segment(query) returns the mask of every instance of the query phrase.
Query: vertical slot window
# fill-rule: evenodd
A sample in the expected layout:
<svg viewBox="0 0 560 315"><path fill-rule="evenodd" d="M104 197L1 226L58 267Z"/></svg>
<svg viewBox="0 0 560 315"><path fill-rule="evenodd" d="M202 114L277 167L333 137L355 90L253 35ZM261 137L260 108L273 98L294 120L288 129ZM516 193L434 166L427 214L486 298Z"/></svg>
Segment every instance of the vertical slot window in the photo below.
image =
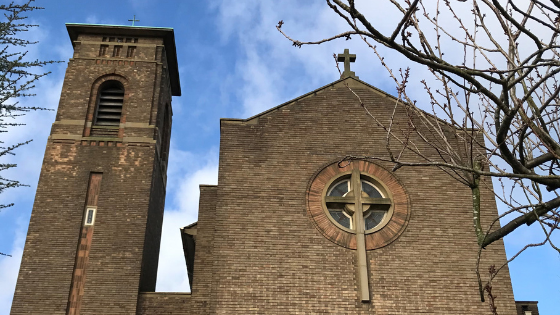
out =
<svg viewBox="0 0 560 315"><path fill-rule="evenodd" d="M129 58L133 58L135 54L136 46L129 46L127 49L127 56L125 57Z"/></svg>
<svg viewBox="0 0 560 315"><path fill-rule="evenodd" d="M105 56L107 55L108 45L100 45L99 56Z"/></svg>
<svg viewBox="0 0 560 315"><path fill-rule="evenodd" d="M119 126L121 118L124 96L124 89L121 83L117 81L107 81L100 89L97 106L95 121L94 125L99 126Z"/></svg>
<svg viewBox="0 0 560 315"><path fill-rule="evenodd" d="M113 57L117 57L121 56L122 47L124 46L116 45L115 44L113 51Z"/></svg>
<svg viewBox="0 0 560 315"><path fill-rule="evenodd" d="M166 104L164 110L162 129L162 136L161 153L162 151L161 158L165 161L169 160L168 159L168 154L170 142L171 124L171 120L169 106L170 105Z"/></svg>
<svg viewBox="0 0 560 315"><path fill-rule="evenodd" d="M96 212L96 207L88 206L86 209L85 219L84 224L85 226L89 226L94 225Z"/></svg>

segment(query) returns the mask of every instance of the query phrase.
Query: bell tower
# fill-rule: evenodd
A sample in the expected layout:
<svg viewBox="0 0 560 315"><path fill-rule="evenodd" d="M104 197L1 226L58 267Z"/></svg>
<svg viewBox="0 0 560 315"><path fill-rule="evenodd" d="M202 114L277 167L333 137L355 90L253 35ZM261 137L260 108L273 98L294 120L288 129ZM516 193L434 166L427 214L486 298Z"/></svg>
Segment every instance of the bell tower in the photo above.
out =
<svg viewBox="0 0 560 315"><path fill-rule="evenodd" d="M90 314L135 314L139 292L154 291L156 279L166 187L166 178L172 114L171 98L181 94L173 29L165 28L75 24L66 24L75 53L68 64L56 117L47 144L12 306L11 314L56 314L67 315Z"/></svg>

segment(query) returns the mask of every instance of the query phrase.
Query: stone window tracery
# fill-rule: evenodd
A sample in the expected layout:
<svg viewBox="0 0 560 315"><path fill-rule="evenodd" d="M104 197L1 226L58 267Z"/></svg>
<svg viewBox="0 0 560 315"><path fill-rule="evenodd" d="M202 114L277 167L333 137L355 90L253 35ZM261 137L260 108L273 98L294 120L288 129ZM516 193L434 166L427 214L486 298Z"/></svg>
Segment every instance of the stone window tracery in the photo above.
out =
<svg viewBox="0 0 560 315"><path fill-rule="evenodd" d="M331 197L338 197L347 198L346 201L339 200L339 202L334 201L330 202L326 202L327 209L331 219L349 230L356 230L355 224L356 220L355 215L355 206L353 203L353 197L352 180L346 176L343 176L335 181L328 190L326 196L327 200ZM366 203L362 205L364 229L367 232L379 226L385 219L391 204L376 205ZM381 202L386 202L386 193L383 193L383 188L375 185L370 178L369 181L366 175L362 175L360 180L361 184L360 190L363 198L372 198L371 202L377 198Z"/></svg>
<svg viewBox="0 0 560 315"><path fill-rule="evenodd" d="M339 245L352 249L357 249L358 235L364 235L364 246L369 250L387 246L402 234L408 222L410 215L410 207L408 197L404 189L397 179L388 171L376 164L365 161L354 161L343 167L339 167L337 162L328 165L316 173L310 182L307 195L308 214L319 231L328 239ZM354 193L354 186L359 187L359 199ZM357 216L359 207L361 216Z"/></svg>
<svg viewBox="0 0 560 315"><path fill-rule="evenodd" d="M333 163L325 167L316 174L311 181L307 191L308 213L319 231L329 240L341 246L355 250L357 265L357 276L360 300L364 302L370 301L370 294L368 280L368 273L367 251L377 249L386 246L398 238L403 232L410 218L409 203L405 190L396 178L379 165L365 161L352 161L343 166L338 163Z"/></svg>

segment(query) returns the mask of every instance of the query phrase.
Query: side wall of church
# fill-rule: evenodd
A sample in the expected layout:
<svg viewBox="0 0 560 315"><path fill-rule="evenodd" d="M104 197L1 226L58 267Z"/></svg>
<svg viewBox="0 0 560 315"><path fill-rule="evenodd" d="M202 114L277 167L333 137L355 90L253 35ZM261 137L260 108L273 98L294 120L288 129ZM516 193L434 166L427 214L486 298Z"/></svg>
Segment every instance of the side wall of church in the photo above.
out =
<svg viewBox="0 0 560 315"><path fill-rule="evenodd" d="M154 292L156 285L159 254L166 193L167 171L171 130L172 124L171 89L169 83L168 66L164 49L159 48L156 53L156 60L161 60L162 67L157 69L160 73L156 77L154 95L158 96L152 101L158 105L152 107L150 121L150 125L155 125L154 136L156 143L156 150L153 168L152 181L149 206L142 262L143 260L140 288L140 292Z"/></svg>
<svg viewBox="0 0 560 315"><path fill-rule="evenodd" d="M142 293L139 295L137 315L167 314L195 315L213 314L213 305L211 296L213 287L212 285L214 269L220 267L214 264L213 244L213 240L215 233L214 224L218 187L209 185L200 185L199 214L197 225L196 247L195 256L193 285L189 294L159 292L151 293Z"/></svg>
<svg viewBox="0 0 560 315"><path fill-rule="evenodd" d="M365 113L353 93L341 84L329 87L247 122L223 120L221 126L221 139L217 205L213 225L216 231L213 241L214 261L212 298L216 314L304 313L309 314L486 314L489 305L480 302L476 273L477 244L473 229L470 190L439 170L430 168L402 168L393 174L405 188L411 202L411 217L405 232L389 246L367 252L371 304L359 301L356 252L332 243L320 233L307 215L306 190L315 173L323 167L348 155L388 157L385 148L385 132ZM358 83L353 87L368 108L380 121L388 122L392 114L395 100ZM493 283L500 314L515 314L515 306L508 270L504 269ZM482 274L490 263L500 265L506 261L503 243L499 241L483 252ZM493 195L487 190L483 194L483 221L487 223L496 217L497 211ZM408 127L406 112L401 108L396 114L398 127ZM428 155L437 154L413 135L411 139ZM410 161L419 161L417 157L405 151L403 158ZM390 171L391 164L376 162Z"/></svg>
<svg viewBox="0 0 560 315"><path fill-rule="evenodd" d="M198 304L200 309L200 314L214 314L213 292L215 284L213 276L216 269L221 267L216 263L215 257L219 254L214 251L214 238L221 232L216 230L215 225L216 208L219 190L218 186L202 185L200 187L199 214L198 218L195 257L194 263L192 293Z"/></svg>
<svg viewBox="0 0 560 315"><path fill-rule="evenodd" d="M137 314L140 315L173 315L177 314L186 315L194 315L205 314L199 308L193 307L193 296L189 293L151 292L153 293L143 292L139 294Z"/></svg>
<svg viewBox="0 0 560 315"><path fill-rule="evenodd" d="M12 307L12 314L75 314L77 305L68 301L73 288L80 297L80 314L135 314L140 286L150 289L154 288L157 263L148 260L150 256L157 258L159 251L159 234L165 194L160 160L155 119L162 100L170 100L169 89L160 89L162 79L166 76L162 61L163 42L161 38L139 38L135 58L98 56L103 36L80 35L75 45L74 57L69 61L57 114L47 145ZM122 116L117 136L90 136L99 85L105 80L119 80L124 86L125 92ZM90 245L80 245L81 228L83 223L89 177L92 172L102 173L94 226ZM155 241L152 245L145 242L146 236ZM77 261L77 253L86 258Z"/></svg>

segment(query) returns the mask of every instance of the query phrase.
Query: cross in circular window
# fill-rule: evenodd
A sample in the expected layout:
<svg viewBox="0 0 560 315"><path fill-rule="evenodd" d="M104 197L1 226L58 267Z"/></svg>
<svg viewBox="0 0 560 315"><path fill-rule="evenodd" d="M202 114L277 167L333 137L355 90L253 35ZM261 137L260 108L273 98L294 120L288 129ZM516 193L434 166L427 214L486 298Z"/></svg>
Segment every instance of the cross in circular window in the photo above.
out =
<svg viewBox="0 0 560 315"><path fill-rule="evenodd" d="M380 226L388 212L391 205L391 199L386 198L385 194L378 189L375 184L362 177L358 171L354 171L351 178L346 178L335 182L326 193L325 200L328 211L333 220L339 224L355 233L357 229L359 217L360 216L356 209L361 209L362 225L363 230L368 232ZM358 187L359 195L356 196L354 187ZM361 207L356 204L361 203Z"/></svg>
<svg viewBox="0 0 560 315"><path fill-rule="evenodd" d="M391 199L386 197L375 185L368 181L365 175L362 177L358 169L354 169L350 178L344 178L339 181L335 181L328 190L325 197L325 203L332 219L351 232L356 234L356 239L360 284L361 298L364 302L369 301L369 291L367 277L368 273L367 271L365 237L366 231L373 231L380 228L386 223L389 210L391 206Z"/></svg>

